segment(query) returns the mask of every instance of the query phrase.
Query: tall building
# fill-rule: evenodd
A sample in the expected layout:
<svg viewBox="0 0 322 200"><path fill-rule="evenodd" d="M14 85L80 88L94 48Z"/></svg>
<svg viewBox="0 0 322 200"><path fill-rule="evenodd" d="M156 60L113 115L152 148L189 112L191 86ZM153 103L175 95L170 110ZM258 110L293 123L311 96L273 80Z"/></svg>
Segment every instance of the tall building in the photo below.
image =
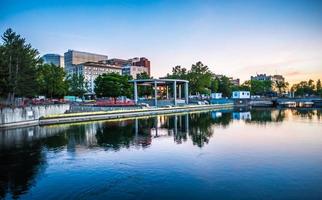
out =
<svg viewBox="0 0 322 200"><path fill-rule="evenodd" d="M73 67L75 68L73 72L74 73L76 73L80 75L83 75L87 84L88 88L87 87L88 93L94 94L94 89L95 85L94 82L97 77L105 73L110 73L114 72L115 73L122 74L122 68L118 66L114 65L107 64L106 62L87 62L79 64L78 64Z"/></svg>
<svg viewBox="0 0 322 200"><path fill-rule="evenodd" d="M67 73L68 74L72 74L75 69L75 66L82 63L89 62L96 62L109 59L107 55L103 55L85 52L78 51L72 50L68 50L64 55L65 66L65 70Z"/></svg>
<svg viewBox="0 0 322 200"><path fill-rule="evenodd" d="M64 67L64 56L62 56L58 54L46 54L41 57L42 58L44 63L47 64L53 64L57 66Z"/></svg>

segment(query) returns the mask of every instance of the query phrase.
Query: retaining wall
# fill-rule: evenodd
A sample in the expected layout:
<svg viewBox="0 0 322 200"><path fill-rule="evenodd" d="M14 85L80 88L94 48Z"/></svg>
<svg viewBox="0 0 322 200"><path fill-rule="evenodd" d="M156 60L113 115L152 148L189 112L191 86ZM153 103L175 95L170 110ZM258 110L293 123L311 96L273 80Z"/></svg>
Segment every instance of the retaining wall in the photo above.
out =
<svg viewBox="0 0 322 200"><path fill-rule="evenodd" d="M33 124L33 123L37 124L40 117L55 114L62 114L69 110L71 105L67 104L55 104L53 105L45 105L33 106L22 108L4 108L0 109L0 127L15 126L20 125Z"/></svg>

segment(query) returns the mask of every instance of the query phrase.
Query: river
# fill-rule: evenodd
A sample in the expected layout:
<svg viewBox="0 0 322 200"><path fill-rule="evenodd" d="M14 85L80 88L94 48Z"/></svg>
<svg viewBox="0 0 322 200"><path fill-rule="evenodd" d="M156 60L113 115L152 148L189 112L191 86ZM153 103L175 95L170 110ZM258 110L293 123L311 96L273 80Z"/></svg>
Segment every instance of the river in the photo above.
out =
<svg viewBox="0 0 322 200"><path fill-rule="evenodd" d="M128 119L45 126L0 130L0 198L7 199L150 199L317 199L322 199L322 132L321 109L262 109L209 111Z"/></svg>

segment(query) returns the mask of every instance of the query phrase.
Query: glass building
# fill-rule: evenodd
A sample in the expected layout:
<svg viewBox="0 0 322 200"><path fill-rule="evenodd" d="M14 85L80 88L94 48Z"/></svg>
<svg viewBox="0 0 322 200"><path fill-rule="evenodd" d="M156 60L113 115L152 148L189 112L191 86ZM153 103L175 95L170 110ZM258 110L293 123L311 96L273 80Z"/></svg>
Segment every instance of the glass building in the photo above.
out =
<svg viewBox="0 0 322 200"><path fill-rule="evenodd" d="M64 67L64 57L58 54L44 54L46 55L42 56L42 58L45 64L53 64L57 66Z"/></svg>

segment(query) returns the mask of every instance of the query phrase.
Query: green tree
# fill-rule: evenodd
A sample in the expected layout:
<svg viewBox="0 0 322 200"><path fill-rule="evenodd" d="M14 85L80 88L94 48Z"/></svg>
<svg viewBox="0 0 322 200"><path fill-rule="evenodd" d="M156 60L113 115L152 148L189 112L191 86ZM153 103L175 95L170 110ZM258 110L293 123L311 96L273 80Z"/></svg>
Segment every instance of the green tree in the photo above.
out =
<svg viewBox="0 0 322 200"><path fill-rule="evenodd" d="M320 79L318 79L316 85L316 94L322 96L322 90L321 83Z"/></svg>
<svg viewBox="0 0 322 200"><path fill-rule="evenodd" d="M218 91L223 94L222 95L226 97L230 97L232 92L232 86L231 82L228 77L224 76L222 76L219 80L219 84Z"/></svg>
<svg viewBox="0 0 322 200"><path fill-rule="evenodd" d="M266 80L267 81L257 80L251 80L251 93L257 95L263 95L267 94L267 93L272 91L272 81Z"/></svg>
<svg viewBox="0 0 322 200"><path fill-rule="evenodd" d="M273 83L274 85L274 86L277 90L280 95L284 92L285 92L288 87L289 83L288 85L288 82L282 81L277 81L277 80Z"/></svg>
<svg viewBox="0 0 322 200"><path fill-rule="evenodd" d="M68 77L69 89L69 94L74 96L81 97L86 93L87 89L87 83L84 76L81 74L74 74Z"/></svg>
<svg viewBox="0 0 322 200"><path fill-rule="evenodd" d="M53 64L44 64L39 67L37 75L37 79L39 87L39 93L51 98L56 97L61 97L67 94L69 85L65 78L66 73L65 73L64 69L60 67Z"/></svg>
<svg viewBox="0 0 322 200"><path fill-rule="evenodd" d="M291 91L295 93L295 96L301 96L312 95L316 92L315 91L314 81L310 79L309 81L302 81L299 83L293 85L291 89Z"/></svg>
<svg viewBox="0 0 322 200"><path fill-rule="evenodd" d="M37 84L36 77L37 73L37 66L40 62L39 54L37 50L33 48L30 44L27 44L24 38L14 32L9 27L4 33L2 37L3 42L0 46L0 81L1 85L0 90L0 96L7 96L8 103L13 103L15 96L26 97L31 97L35 95L38 89Z"/></svg>
<svg viewBox="0 0 322 200"><path fill-rule="evenodd" d="M128 76L124 76L117 73L111 73L107 74L103 74L98 76L94 81L95 85L94 91L98 97L113 97L116 102L116 97L123 96L125 96L130 97L131 95L132 88L130 83L128 82L131 78Z"/></svg>
<svg viewBox="0 0 322 200"><path fill-rule="evenodd" d="M211 92L215 93L218 92L219 88L219 79L215 78L216 79L212 79L211 82Z"/></svg>
<svg viewBox="0 0 322 200"><path fill-rule="evenodd" d="M152 94L153 90L153 88L151 86L143 85L139 87L138 88L138 95L140 96L144 96L146 97ZM137 75L137 79L150 79L153 77L150 77L146 72L142 72L144 73L141 73Z"/></svg>
<svg viewBox="0 0 322 200"><path fill-rule="evenodd" d="M189 88L191 93L194 94L199 94L197 93L205 94L209 94L210 92L210 88L211 84L212 74L209 69L208 66L204 65L203 64L203 63L199 61L195 64L192 65L187 75L187 79L189 80Z"/></svg>

